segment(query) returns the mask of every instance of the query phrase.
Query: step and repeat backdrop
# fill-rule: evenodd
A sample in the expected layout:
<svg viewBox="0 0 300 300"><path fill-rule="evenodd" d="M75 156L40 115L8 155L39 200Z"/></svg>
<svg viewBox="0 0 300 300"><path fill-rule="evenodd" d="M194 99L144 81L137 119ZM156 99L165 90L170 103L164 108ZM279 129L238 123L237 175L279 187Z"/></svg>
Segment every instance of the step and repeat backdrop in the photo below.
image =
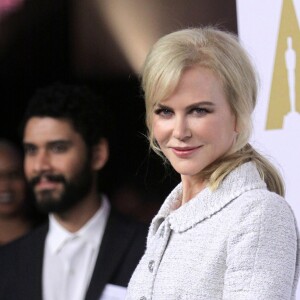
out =
<svg viewBox="0 0 300 300"><path fill-rule="evenodd" d="M260 78L260 89L257 108L254 113L254 133L252 139L252 144L269 157L282 173L286 186L286 199L294 210L299 225L300 227L300 31L299 27L300 21L300 0L237 0L238 31L240 39L252 57ZM297 299L300 299L300 287L298 287Z"/></svg>

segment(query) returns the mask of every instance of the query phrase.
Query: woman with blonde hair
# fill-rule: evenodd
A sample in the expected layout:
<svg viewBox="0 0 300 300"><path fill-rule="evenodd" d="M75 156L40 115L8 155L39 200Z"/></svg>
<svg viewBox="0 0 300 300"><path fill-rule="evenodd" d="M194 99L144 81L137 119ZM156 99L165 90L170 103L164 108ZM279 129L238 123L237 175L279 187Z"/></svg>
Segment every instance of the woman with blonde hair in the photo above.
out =
<svg viewBox="0 0 300 300"><path fill-rule="evenodd" d="M298 239L297 226L292 210L284 199L284 185L280 175L271 163L251 146L249 142L252 127L251 116L256 104L257 94L257 77L249 57L234 34L210 27L180 30L162 37L153 47L145 61L142 77L142 85L145 95L148 135L151 148L175 169L181 175L181 182L170 194L151 223L147 243L147 248L129 283L127 299L160 300L186 299L193 300L242 299L294 300L298 278Z"/></svg>

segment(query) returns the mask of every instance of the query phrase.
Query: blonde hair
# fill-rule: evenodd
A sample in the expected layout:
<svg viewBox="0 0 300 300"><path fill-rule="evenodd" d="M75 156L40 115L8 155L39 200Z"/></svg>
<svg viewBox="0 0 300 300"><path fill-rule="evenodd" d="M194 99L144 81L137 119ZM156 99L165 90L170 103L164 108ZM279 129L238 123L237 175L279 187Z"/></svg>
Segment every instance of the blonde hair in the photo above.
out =
<svg viewBox="0 0 300 300"><path fill-rule="evenodd" d="M225 94L231 109L237 120L238 135L229 155L221 158L201 171L202 178L207 179L211 188L216 189L220 183L233 169L247 161L254 161L261 176L265 181L269 190L284 196L284 187L283 182L278 172L269 161L252 148L248 142L252 132L252 121L251 116L256 104L258 83L256 73L248 55L239 42L235 34L223 31L213 27L200 27L181 30L171 33L161 38L152 48L145 61L142 76L142 87L144 91L146 108L146 121L150 146L157 154L163 157L159 147L154 138L152 127L153 108L161 101L169 97L174 91L180 80L182 73L188 68L196 66L204 67L213 71L221 80Z"/></svg>

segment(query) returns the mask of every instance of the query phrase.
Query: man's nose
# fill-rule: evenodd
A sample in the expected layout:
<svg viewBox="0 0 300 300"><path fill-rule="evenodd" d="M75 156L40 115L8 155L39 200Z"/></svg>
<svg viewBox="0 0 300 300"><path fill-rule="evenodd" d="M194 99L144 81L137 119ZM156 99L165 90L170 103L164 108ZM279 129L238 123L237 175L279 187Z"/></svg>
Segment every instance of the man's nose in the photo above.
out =
<svg viewBox="0 0 300 300"><path fill-rule="evenodd" d="M41 151L35 156L34 161L34 170L37 174L38 173L46 171L49 171L51 168L51 160L49 154L45 151Z"/></svg>

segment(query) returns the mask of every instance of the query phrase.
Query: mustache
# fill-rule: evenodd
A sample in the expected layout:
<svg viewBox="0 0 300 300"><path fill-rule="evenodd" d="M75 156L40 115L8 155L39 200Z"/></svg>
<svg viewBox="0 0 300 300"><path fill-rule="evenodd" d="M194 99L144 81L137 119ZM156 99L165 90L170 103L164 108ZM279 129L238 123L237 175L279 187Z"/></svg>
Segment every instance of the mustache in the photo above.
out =
<svg viewBox="0 0 300 300"><path fill-rule="evenodd" d="M44 178L51 182L55 182L66 183L66 180L64 176L63 175L55 174L42 174L34 177L29 181L29 185L33 188L36 185Z"/></svg>

